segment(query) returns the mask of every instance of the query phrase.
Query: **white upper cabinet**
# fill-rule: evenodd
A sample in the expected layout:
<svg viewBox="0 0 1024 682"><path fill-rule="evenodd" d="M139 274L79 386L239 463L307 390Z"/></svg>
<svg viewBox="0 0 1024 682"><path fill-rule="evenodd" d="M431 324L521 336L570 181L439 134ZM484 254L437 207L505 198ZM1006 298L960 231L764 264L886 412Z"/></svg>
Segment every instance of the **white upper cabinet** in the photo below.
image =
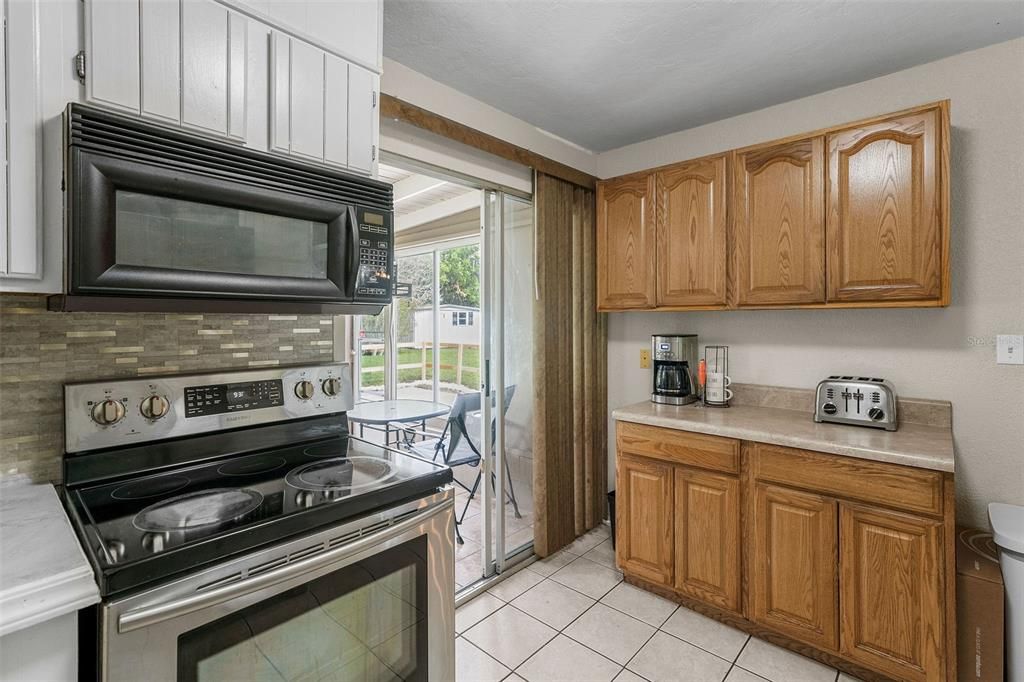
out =
<svg viewBox="0 0 1024 682"><path fill-rule="evenodd" d="M311 45L297 40L291 40L290 51L290 82L289 99L290 121L290 149L291 153L320 160L324 159L324 74L325 52Z"/></svg>
<svg viewBox="0 0 1024 682"><path fill-rule="evenodd" d="M85 0L85 51L89 76L86 82L88 99L96 103L139 113L141 94L140 58L140 0Z"/></svg>
<svg viewBox="0 0 1024 682"><path fill-rule="evenodd" d="M372 172L376 156L376 143L375 130L377 118L377 79L375 74L353 65L349 68L349 99L348 130L349 143L348 156L350 168L368 173Z"/></svg>
<svg viewBox="0 0 1024 682"><path fill-rule="evenodd" d="M350 66L347 62L333 55L327 54L325 62L325 71L324 94L325 101L324 112L325 123L324 132L324 159L327 163L344 166L348 166L348 90Z"/></svg>
<svg viewBox="0 0 1024 682"><path fill-rule="evenodd" d="M175 123L181 122L181 91L179 86L181 69L181 12L178 0L143 0L140 4L140 16L141 110L145 115ZM104 71L94 67L95 74L101 75ZM96 82L93 77L87 82Z"/></svg>
<svg viewBox="0 0 1024 682"><path fill-rule="evenodd" d="M381 41L382 0L227 0L240 7L244 7L276 27L379 74L382 64Z"/></svg>

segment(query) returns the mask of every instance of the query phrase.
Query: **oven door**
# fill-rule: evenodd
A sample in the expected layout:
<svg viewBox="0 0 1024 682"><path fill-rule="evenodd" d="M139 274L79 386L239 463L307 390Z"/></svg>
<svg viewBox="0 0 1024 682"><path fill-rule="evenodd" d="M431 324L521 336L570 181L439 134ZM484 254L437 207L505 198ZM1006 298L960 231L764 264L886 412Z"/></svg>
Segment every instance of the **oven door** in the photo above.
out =
<svg viewBox="0 0 1024 682"><path fill-rule="evenodd" d="M450 488L429 498L352 523L271 548L101 607L101 677L105 680L195 681L260 680L452 680L454 676L454 597L453 492Z"/></svg>

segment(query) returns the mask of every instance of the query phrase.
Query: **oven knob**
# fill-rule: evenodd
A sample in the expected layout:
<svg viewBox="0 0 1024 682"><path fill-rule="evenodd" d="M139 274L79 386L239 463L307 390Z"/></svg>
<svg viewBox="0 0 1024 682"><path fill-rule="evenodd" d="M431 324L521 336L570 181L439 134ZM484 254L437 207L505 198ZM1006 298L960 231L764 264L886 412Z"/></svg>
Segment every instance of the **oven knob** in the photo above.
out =
<svg viewBox="0 0 1024 682"><path fill-rule="evenodd" d="M338 378L328 378L322 382L322 389L325 394L332 397L339 395L342 389L342 381Z"/></svg>
<svg viewBox="0 0 1024 682"><path fill-rule="evenodd" d="M294 390L295 396L302 400L308 400L312 398L314 394L314 387L313 383L307 380L303 380L296 383Z"/></svg>
<svg viewBox="0 0 1024 682"><path fill-rule="evenodd" d="M831 403L825 403L822 408L823 412L828 415L833 415L837 413L837 408L835 404Z"/></svg>
<svg viewBox="0 0 1024 682"><path fill-rule="evenodd" d="M121 402L110 399L106 399L95 404L92 409L91 415L94 422L104 426L115 424L125 417L125 410L124 406Z"/></svg>
<svg viewBox="0 0 1024 682"><path fill-rule="evenodd" d="M140 407L140 411L143 416L150 420L158 420L167 414L169 410L169 403L165 397L158 395L152 395L142 400Z"/></svg>
<svg viewBox="0 0 1024 682"><path fill-rule="evenodd" d="M875 421L880 421L885 417L885 413L882 409L877 407L869 408L868 415L871 419Z"/></svg>

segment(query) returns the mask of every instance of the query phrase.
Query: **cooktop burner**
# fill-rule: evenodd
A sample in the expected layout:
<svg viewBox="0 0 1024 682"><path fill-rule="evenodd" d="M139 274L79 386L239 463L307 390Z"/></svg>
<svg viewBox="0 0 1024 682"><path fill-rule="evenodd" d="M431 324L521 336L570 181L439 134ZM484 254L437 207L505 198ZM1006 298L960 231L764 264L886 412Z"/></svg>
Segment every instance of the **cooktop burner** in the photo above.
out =
<svg viewBox="0 0 1024 682"><path fill-rule="evenodd" d="M110 493L112 498L123 500L143 499L158 496L164 496L186 487L190 482L188 478L183 476L166 476L153 478L129 482L118 487Z"/></svg>
<svg viewBox="0 0 1024 682"><path fill-rule="evenodd" d="M153 504L134 516L132 523L139 531L160 532L186 530L201 528L206 526L228 524L242 519L259 507L263 500L263 495L257 491L246 489L214 489L188 493Z"/></svg>
<svg viewBox="0 0 1024 682"><path fill-rule="evenodd" d="M102 594L111 594L220 560L229 554L295 536L428 493L451 481L451 471L446 467L349 436L338 436L286 447L234 455L113 482L88 483L67 487L65 497L97 568Z"/></svg>
<svg viewBox="0 0 1024 682"><path fill-rule="evenodd" d="M337 490L350 492L379 485L395 475L396 471L391 462L377 458L362 456L351 456L325 460L300 467L289 472L286 478L288 484L299 489L313 491Z"/></svg>

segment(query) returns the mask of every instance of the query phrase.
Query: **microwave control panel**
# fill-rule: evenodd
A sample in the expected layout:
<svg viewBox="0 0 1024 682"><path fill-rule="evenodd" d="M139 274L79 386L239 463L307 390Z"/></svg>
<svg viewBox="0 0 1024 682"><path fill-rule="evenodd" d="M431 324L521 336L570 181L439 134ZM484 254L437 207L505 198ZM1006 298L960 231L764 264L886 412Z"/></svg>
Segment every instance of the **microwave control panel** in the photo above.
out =
<svg viewBox="0 0 1024 682"><path fill-rule="evenodd" d="M355 300L378 303L390 302L392 295L394 267L392 217L390 213L356 207L356 213L358 224L358 245L359 265L356 279Z"/></svg>

